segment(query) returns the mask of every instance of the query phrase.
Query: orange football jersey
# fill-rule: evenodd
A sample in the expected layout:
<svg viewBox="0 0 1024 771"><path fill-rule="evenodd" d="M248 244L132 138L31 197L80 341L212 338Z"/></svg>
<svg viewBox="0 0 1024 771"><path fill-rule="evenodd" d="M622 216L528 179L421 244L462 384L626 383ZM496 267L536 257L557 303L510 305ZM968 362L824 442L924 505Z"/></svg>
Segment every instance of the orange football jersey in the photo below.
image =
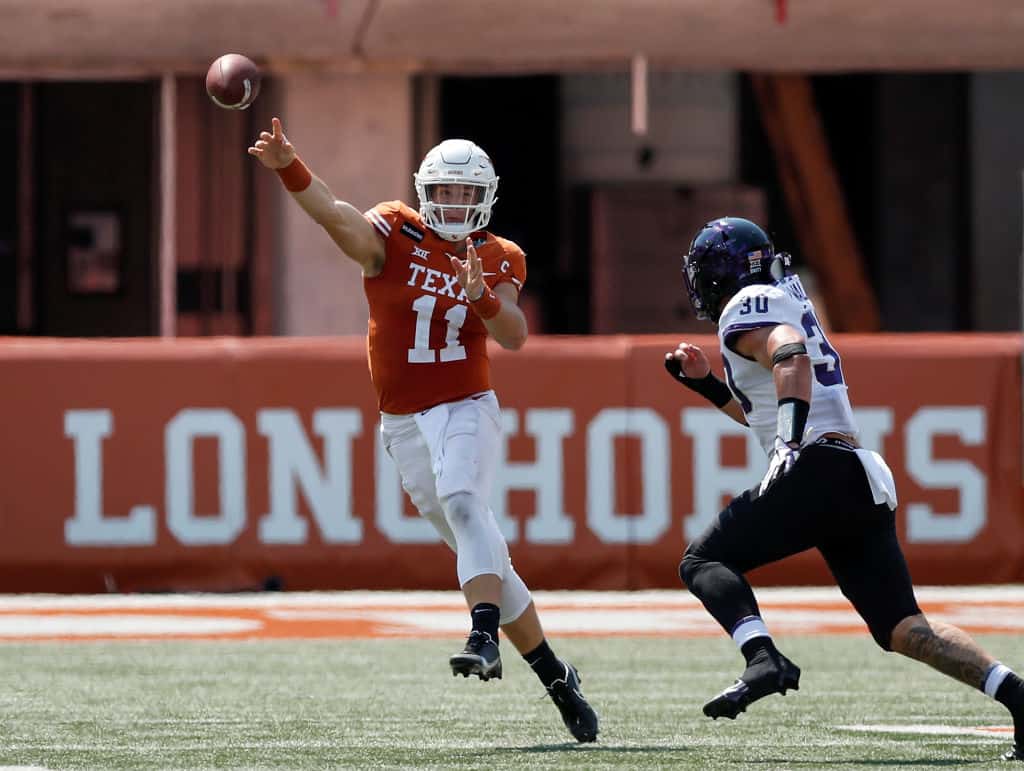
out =
<svg viewBox="0 0 1024 771"><path fill-rule="evenodd" d="M451 266L450 255L455 253L455 244L436 236L424 223L418 212L400 201L379 203L364 215L384 241L386 258L382 272L373 278L364 277L364 289L369 302L368 353L371 377L378 394L379 409L387 413L406 414L465 397L490 388L486 326L470 306ZM525 254L515 243L480 230L472 236L489 287L510 281L520 290L526 279Z"/></svg>

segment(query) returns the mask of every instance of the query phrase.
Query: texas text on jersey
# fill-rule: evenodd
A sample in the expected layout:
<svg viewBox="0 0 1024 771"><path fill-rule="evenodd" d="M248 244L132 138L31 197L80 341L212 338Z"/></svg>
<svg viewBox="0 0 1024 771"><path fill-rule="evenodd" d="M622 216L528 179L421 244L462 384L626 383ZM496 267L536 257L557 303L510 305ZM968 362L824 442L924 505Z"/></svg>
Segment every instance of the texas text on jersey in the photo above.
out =
<svg viewBox="0 0 1024 771"><path fill-rule="evenodd" d="M455 401L490 388L487 329L477 314L469 312L468 300L453 274L450 258L456 248L453 242L439 238L426 226L418 212L398 201L380 203L364 214L385 243L385 262L381 274L363 280L369 305L368 352L371 377L378 394L379 409L385 413L406 414L420 411L441 403ZM488 286L493 287L508 281L521 290L526 278L525 254L515 243L481 230L472 235Z"/></svg>

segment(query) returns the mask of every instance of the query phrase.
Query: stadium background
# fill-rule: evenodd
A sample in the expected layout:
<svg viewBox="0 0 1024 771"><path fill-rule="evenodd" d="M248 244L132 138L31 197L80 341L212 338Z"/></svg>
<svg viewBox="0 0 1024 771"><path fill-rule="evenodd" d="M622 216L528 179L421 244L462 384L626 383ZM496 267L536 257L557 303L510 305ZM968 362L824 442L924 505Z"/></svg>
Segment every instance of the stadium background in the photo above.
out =
<svg viewBox="0 0 1024 771"><path fill-rule="evenodd" d="M5 387L0 590L62 592L345 588L450 588L451 558L414 519L373 443L376 417L362 353L366 308L357 271L244 151L275 114L314 170L357 207L413 195L411 174L423 152L444 136L467 135L488 149L502 178L492 229L523 244L531 272L524 299L534 336L521 354L495 354L495 381L506 412L507 462L495 503L521 572L537 587L615 589L677 586L674 569L687 537L723 500L759 476L758 450L660 374L659 354L673 339L712 331L692 319L679 283L680 257L695 227L726 212L763 221L810 281L836 340L866 433L894 467L902 504L900 526L916 578L927 583L1012 582L1024 577L1021 418L1021 178L1024 126L1024 11L1018 3L907 2L879 8L854 1L594 2L555 10L547 3L339 1L133 3L8 0L0 40L0 314L0 372ZM204 95L201 77L210 60L229 49L247 53L265 68L264 93L245 114L218 110ZM827 579L816 555L759 574L761 583L815 583Z"/></svg>

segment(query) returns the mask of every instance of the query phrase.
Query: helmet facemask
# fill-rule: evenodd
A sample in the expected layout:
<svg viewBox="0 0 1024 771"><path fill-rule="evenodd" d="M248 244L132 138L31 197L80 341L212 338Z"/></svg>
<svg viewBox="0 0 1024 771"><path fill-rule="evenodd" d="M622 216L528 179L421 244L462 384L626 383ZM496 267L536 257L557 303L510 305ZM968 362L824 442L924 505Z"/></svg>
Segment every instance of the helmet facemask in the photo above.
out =
<svg viewBox="0 0 1024 771"><path fill-rule="evenodd" d="M450 241L457 242L474 232L485 228L490 219L492 207L497 200L496 195L498 179L488 156L475 144L466 140L447 140L428 152L414 178L417 195L420 203L420 213L426 225L439 236Z"/></svg>
<svg viewBox="0 0 1024 771"><path fill-rule="evenodd" d="M692 252L686 256L684 271L684 280L691 304L698 319L717 322L725 299L736 292L740 287L738 278L728 265L728 255L724 254L715 255L709 249L702 252Z"/></svg>
<svg viewBox="0 0 1024 771"><path fill-rule="evenodd" d="M710 320L710 315L706 307L702 292L698 290L698 282L701 270L693 253L686 255L684 262L683 277L688 296L696 318L700 320Z"/></svg>
<svg viewBox="0 0 1024 771"><path fill-rule="evenodd" d="M488 223L493 202L493 191L491 195L492 201L487 203L488 186L462 182L455 183L433 183L425 185L421 200L420 212L426 224L437 233L448 240L457 241L475 231L483 229Z"/></svg>

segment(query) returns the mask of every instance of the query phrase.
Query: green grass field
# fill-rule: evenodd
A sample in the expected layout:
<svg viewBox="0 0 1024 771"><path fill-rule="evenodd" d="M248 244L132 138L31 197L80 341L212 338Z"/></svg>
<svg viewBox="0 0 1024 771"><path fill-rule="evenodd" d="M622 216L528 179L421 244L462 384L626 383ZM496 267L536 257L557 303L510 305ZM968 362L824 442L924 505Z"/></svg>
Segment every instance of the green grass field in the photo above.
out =
<svg viewBox="0 0 1024 771"><path fill-rule="evenodd" d="M867 637L783 637L779 646L804 669L801 692L758 702L736 721L709 721L701 715L701 704L740 673L741 659L728 639L570 638L552 640L556 650L574 660L584 677L584 691L602 716L602 733L596 745L576 746L527 666L507 646L504 681L452 678L445 663L461 640L51 643L0 644L0 766L37 766L51 769L598 768L755 768L760 769L1007 768L996 759L1009 745L1008 737L863 733L839 727L854 724L928 724L973 727L1010 724L1001 706L913 662L877 650ZM1024 640L1017 636L983 636L981 642L1008 664L1024 662Z"/></svg>

